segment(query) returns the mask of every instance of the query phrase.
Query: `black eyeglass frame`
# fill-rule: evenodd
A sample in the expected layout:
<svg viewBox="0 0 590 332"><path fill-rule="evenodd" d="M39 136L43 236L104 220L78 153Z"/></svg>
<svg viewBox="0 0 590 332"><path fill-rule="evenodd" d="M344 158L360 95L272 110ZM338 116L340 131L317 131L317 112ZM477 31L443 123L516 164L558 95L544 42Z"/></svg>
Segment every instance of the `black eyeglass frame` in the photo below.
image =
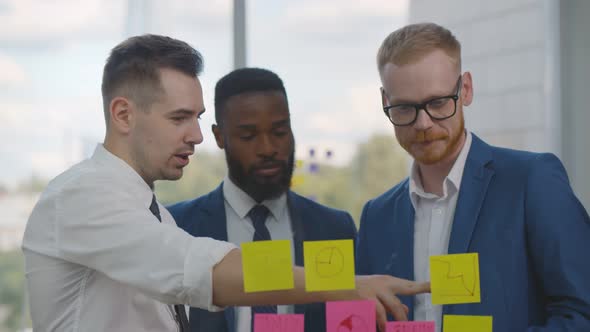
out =
<svg viewBox="0 0 590 332"><path fill-rule="evenodd" d="M420 110L424 110L429 117L434 120L441 121L452 117L456 114L457 108L457 102L460 98L462 85L462 75L460 75L456 84L456 93L452 95L442 96L434 98L418 104L405 103L401 104L397 104L383 107L383 110L386 116L389 120L394 126L408 126L413 124L417 120L418 116ZM442 99L452 99L454 104L454 111L449 116L443 117L437 117L432 115L427 109L427 105L433 102ZM401 106L407 106L415 108L415 116L413 120L408 123L400 124L394 123L389 113L389 110L396 107L400 107Z"/></svg>

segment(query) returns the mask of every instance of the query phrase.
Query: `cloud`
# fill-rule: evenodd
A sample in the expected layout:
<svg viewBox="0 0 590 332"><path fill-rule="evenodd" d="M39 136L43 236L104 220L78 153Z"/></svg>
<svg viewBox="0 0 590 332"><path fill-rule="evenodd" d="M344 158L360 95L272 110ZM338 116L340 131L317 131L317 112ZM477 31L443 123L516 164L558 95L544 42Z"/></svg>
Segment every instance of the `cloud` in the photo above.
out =
<svg viewBox="0 0 590 332"><path fill-rule="evenodd" d="M101 141L105 132L101 109L99 81L100 68L109 49L123 37L127 16L127 1L109 0L57 0L49 2L38 0L0 0L0 44L13 58L0 57L0 81L22 82L17 91L0 94L0 166L0 183L7 179L18 178L37 170L50 177L65 169L93 141ZM379 0L305 1L290 0L286 2L248 2L249 55L251 63L277 70L288 86L293 115L293 123L298 145L298 154L305 152L308 147L333 150L335 162L345 162L351 157L358 142L377 132L390 132L390 126L380 110L378 82L374 66L374 54L383 37L403 22L408 1ZM206 141L196 150L218 150L209 127L214 121L213 88L217 79L231 70L231 0L214 0L210 2L174 0L163 2L152 0L154 31L185 39L203 52L207 65L205 74L201 78L204 89L207 112L201 124ZM11 52L10 47L19 47L18 52ZM45 47L60 48L53 49L38 51Z"/></svg>
<svg viewBox="0 0 590 332"><path fill-rule="evenodd" d="M345 135L351 136L351 131L355 131L358 136L366 136L376 131L386 131L389 127L389 123L386 118L382 113L378 92L379 85L376 81L374 84L368 84L351 87L344 95L338 103L332 107L333 111L316 112L309 115L309 129L327 136L334 135L338 136Z"/></svg>
<svg viewBox="0 0 590 332"><path fill-rule="evenodd" d="M232 1L224 0L210 0L206 2L198 1L174 0L168 0L165 6L170 8L178 15L189 17L194 19L203 18L231 18L233 8L232 5Z"/></svg>
<svg viewBox="0 0 590 332"><path fill-rule="evenodd" d="M384 17L401 16L406 15L408 8L408 0L366 0L362 1L354 0L331 0L317 1L313 1L306 1L292 2L287 9L287 19L291 21L304 23L307 22L313 22L325 24L328 23L336 23L344 19L360 17Z"/></svg>
<svg viewBox="0 0 590 332"><path fill-rule="evenodd" d="M88 100L82 98L56 102L44 101L12 103L0 102L0 148L0 153L3 163L0 164L0 183L7 183L19 178L35 173L47 177L53 177L70 165L80 160L82 156L84 139L90 138L96 141L102 140L104 128L99 104L96 108L79 108L79 105L91 105Z"/></svg>
<svg viewBox="0 0 590 332"><path fill-rule="evenodd" d="M249 37L252 47L269 49L273 52L307 52L312 56L317 53L316 47L325 50L337 51L341 54L358 54L359 49L369 47L376 48L387 34L407 21L407 0L371 0L367 1L349 0L338 0L296 1L292 0L266 8L262 4L267 2L253 2L252 6L258 6L251 11L257 13L248 21ZM262 15L261 11L267 11Z"/></svg>
<svg viewBox="0 0 590 332"><path fill-rule="evenodd" d="M5 86L17 87L23 85L27 80L27 76L24 68L11 57L0 54L0 86L7 87Z"/></svg>
<svg viewBox="0 0 590 332"><path fill-rule="evenodd" d="M67 110L67 106L63 105L48 105L40 103L32 103L23 102L19 103L0 103L0 109L3 109L0 113L0 136L5 140L7 135L30 136L55 136L57 132L61 132L66 126L71 125L71 116L73 112Z"/></svg>
<svg viewBox="0 0 590 332"><path fill-rule="evenodd" d="M29 154L26 158L30 160L30 164L33 174L37 174L43 177L47 178L51 178L64 171L71 162L68 162L69 158L61 153L54 151L40 151L33 154Z"/></svg>
<svg viewBox="0 0 590 332"><path fill-rule="evenodd" d="M401 18L406 16L408 11L408 0L369 0L365 1L351 0L325 0L323 1L312 1L292 2L287 8L284 24L290 31L307 34L316 35L327 35L332 34L362 36L365 32L366 26L378 26L388 22L398 22Z"/></svg>
<svg viewBox="0 0 590 332"><path fill-rule="evenodd" d="M305 126L296 126L295 130L298 144L305 150L309 147L316 147L324 149L332 149L334 153L334 161L338 163L346 163L353 155L358 143L377 133L391 133L391 125L382 113L378 90L378 82L355 85L348 89L338 101L331 106L332 111L313 112L305 115Z"/></svg>
<svg viewBox="0 0 590 332"><path fill-rule="evenodd" d="M124 2L115 1L87 0L83 1L69 0L44 1L40 0L6 0L4 10L0 11L0 41L5 47L20 48L41 48L60 47L71 40L80 40L117 33L120 29L125 11Z"/></svg>

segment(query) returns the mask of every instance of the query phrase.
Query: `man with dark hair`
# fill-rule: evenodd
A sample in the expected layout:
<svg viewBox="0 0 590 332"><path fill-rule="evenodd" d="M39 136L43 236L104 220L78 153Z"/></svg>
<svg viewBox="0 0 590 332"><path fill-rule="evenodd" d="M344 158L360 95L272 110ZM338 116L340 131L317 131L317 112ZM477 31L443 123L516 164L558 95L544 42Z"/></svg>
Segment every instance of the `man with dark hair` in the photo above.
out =
<svg viewBox="0 0 590 332"><path fill-rule="evenodd" d="M475 315L492 316L494 331L509 332L590 331L590 264L579 254L590 250L590 218L570 187L566 172L558 158L552 154L512 150L489 145L465 128L464 112L474 99L474 81L469 71L461 71L461 44L448 29L433 23L410 24L393 32L384 40L377 54L378 69L382 83L381 98L387 121L391 122L397 140L413 159L410 176L366 204L361 217L356 259L357 272L361 274L389 274L422 281L431 280L429 257L450 254L477 253L479 265L468 265L478 272L468 276L463 280L475 280L481 291L480 302L434 305L430 293L401 299L410 308L410 319L436 321L436 331L445 331L443 315ZM445 266L449 280L459 281L464 270L457 266ZM455 294L456 284L448 280L445 295ZM465 289L473 294L475 285Z"/></svg>
<svg viewBox="0 0 590 332"><path fill-rule="evenodd" d="M214 310L229 305L262 305L274 303L303 303L342 299L368 298L376 300L382 327L385 321L385 308L403 319L406 314L395 294L428 291L428 286L385 276L357 277L355 291L306 293L304 287L304 271L294 266L294 290L259 293L244 293L241 254L233 244L208 238L195 238L178 228L169 212L158 203L153 192L154 181L162 179L174 180L180 178L196 145L203 142L198 120L204 110L201 86L197 76L202 66L201 56L186 43L167 37L146 35L131 38L114 48L105 66L103 78L103 102L107 127L104 143L98 145L92 157L74 166L52 180L41 196L28 221L23 241L26 276L34 331L188 331L183 304Z"/></svg>
<svg viewBox="0 0 590 332"><path fill-rule="evenodd" d="M261 240L292 240L295 265L303 265L303 241L316 240L355 239L356 228L351 217L348 213L320 205L289 190L294 164L295 141L291 127L287 95L281 79L274 72L257 68L246 68L233 71L218 81L215 91L215 114L217 124L212 127L218 147L224 150L229 173L217 189L197 199L180 203L168 208L179 226L194 236L205 236L231 242L237 245L246 242ZM305 314L305 330L310 332L326 330L324 304L268 307L239 307L228 309L223 313L214 313L195 308L190 311L191 331L211 331L250 332L254 314L266 309L270 312ZM265 211L265 216L259 226L253 212L262 207Z"/></svg>

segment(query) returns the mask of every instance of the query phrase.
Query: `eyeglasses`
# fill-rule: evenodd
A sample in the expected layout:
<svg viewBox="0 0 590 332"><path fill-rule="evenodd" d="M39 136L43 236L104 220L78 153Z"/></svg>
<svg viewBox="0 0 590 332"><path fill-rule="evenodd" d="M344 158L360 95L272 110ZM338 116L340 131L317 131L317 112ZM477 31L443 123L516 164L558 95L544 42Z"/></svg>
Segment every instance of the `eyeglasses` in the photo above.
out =
<svg viewBox="0 0 590 332"><path fill-rule="evenodd" d="M444 96L431 99L420 104L399 104L383 107L384 113L395 126L407 126L413 124L417 119L420 110L424 110L429 117L434 120L444 120L453 116L456 112L457 101L460 97L462 77L460 75L455 87L456 93L453 95Z"/></svg>

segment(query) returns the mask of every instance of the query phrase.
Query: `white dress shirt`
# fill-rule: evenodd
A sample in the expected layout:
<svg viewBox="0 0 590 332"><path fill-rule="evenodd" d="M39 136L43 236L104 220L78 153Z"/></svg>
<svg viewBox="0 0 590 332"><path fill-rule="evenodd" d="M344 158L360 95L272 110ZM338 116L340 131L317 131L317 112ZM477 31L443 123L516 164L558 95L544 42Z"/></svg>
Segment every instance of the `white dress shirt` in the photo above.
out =
<svg viewBox="0 0 590 332"><path fill-rule="evenodd" d="M453 220L464 168L472 140L471 133L467 131L465 143L452 168L443 183L443 195L440 197L434 194L425 192L422 185L416 164L412 164L409 187L411 202L415 210L414 247L414 272L416 281L430 281L429 257L435 255L444 255L448 253L448 247ZM436 331L441 332L442 318L442 305L432 305L430 293L415 296L414 321L436 321Z"/></svg>
<svg viewBox="0 0 590 332"><path fill-rule="evenodd" d="M238 187L227 176L223 183L224 202L226 217L228 237L228 241L238 246L245 242L251 242L255 231L252 221L248 216L249 211L257 204L251 197ZM290 217L287 204L287 197L285 193L273 200L266 200L262 202L270 211L265 223L270 233L272 240L291 240L291 246L292 260L294 260L293 235ZM236 307L236 332L251 332L251 307ZM277 313L294 313L293 306L281 305L277 307Z"/></svg>
<svg viewBox="0 0 590 332"><path fill-rule="evenodd" d="M162 223L148 210L154 196L151 188L128 164L98 145L92 157L74 166L51 181L41 196L28 221L23 241L26 278L30 298L31 314L35 332L48 331L86 332L99 331L178 331L171 304L185 304L211 310L219 310L212 303L212 269L235 245L207 238L195 238L177 227L170 213L160 204Z"/></svg>

